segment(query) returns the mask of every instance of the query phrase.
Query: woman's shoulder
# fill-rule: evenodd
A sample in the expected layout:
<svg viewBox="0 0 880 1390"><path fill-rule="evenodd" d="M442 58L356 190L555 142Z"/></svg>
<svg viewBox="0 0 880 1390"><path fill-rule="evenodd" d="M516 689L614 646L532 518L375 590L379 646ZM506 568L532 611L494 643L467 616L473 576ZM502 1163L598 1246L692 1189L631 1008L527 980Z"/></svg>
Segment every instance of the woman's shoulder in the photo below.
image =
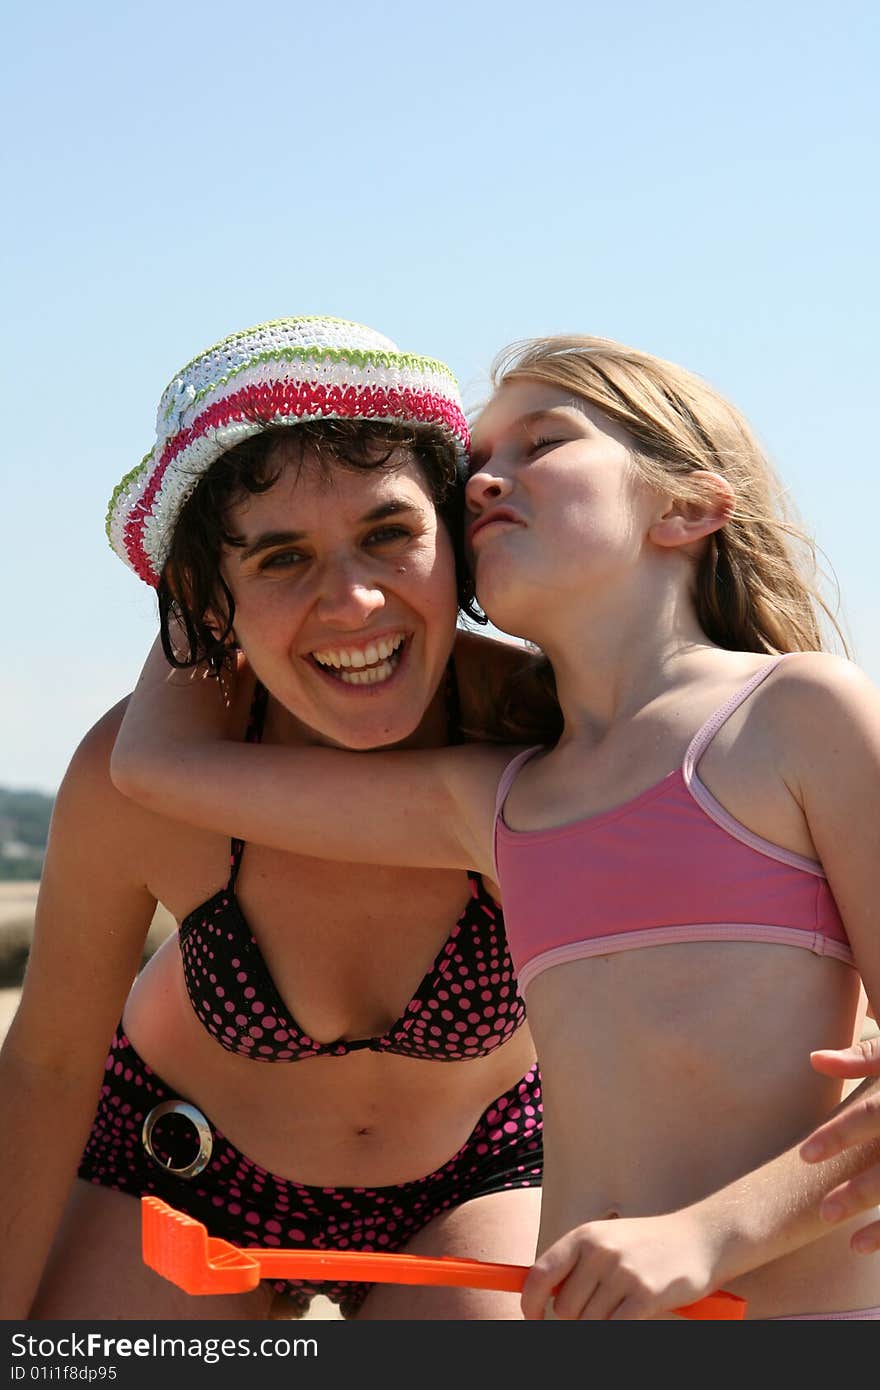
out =
<svg viewBox="0 0 880 1390"><path fill-rule="evenodd" d="M466 737L478 740L519 744L554 743L559 734L562 722L549 663L538 650L515 640L462 631L456 644L455 663L460 695L462 729Z"/></svg>
<svg viewBox="0 0 880 1390"><path fill-rule="evenodd" d="M73 754L62 784L105 775L109 778L110 757L130 697L126 696L100 716L82 737Z"/></svg>
<svg viewBox="0 0 880 1390"><path fill-rule="evenodd" d="M514 638L474 631L470 629L459 629L456 634L455 649L456 669L460 684L467 679L484 685L487 680L497 682L499 686L513 673L525 669L535 661L535 650Z"/></svg>
<svg viewBox="0 0 880 1390"><path fill-rule="evenodd" d="M133 831L143 820L142 810L118 791L111 780L110 771L111 757L118 732L130 697L126 696L102 715L82 737L73 754L57 793L53 819L64 817L102 829L102 833L109 834L112 826L114 834L124 835L130 827Z"/></svg>
<svg viewBox="0 0 880 1390"><path fill-rule="evenodd" d="M152 895L172 907L178 897L187 903L205 882L209 884L227 865L228 840L192 829L164 814L141 806L118 790L111 779L111 759L117 735L130 697L125 697L99 717L81 738L55 796L50 829L50 845L53 865L69 872L74 879L79 871L91 876L96 893L110 882L141 892L147 884Z"/></svg>

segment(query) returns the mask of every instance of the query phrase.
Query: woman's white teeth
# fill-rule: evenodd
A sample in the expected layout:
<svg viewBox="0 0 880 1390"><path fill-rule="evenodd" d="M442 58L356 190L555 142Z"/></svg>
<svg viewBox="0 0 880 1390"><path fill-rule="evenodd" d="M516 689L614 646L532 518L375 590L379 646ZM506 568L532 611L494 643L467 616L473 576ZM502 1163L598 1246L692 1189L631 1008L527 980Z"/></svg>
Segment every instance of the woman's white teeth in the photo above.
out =
<svg viewBox="0 0 880 1390"><path fill-rule="evenodd" d="M388 678L395 668L396 663L387 660L378 666L373 666L368 669L344 671L340 674L339 678L343 683L366 685L380 682Z"/></svg>
<svg viewBox="0 0 880 1390"><path fill-rule="evenodd" d="M334 649L312 653L316 662L339 673L339 679L348 684L371 684L387 679L396 666L399 650L405 640L405 634L382 638L362 649Z"/></svg>

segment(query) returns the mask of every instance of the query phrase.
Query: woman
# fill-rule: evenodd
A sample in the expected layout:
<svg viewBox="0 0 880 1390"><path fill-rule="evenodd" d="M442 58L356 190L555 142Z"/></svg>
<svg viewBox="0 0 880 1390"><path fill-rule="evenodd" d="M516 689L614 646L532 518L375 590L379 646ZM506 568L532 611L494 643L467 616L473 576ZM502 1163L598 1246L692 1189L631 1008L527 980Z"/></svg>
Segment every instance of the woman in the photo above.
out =
<svg viewBox="0 0 880 1390"><path fill-rule="evenodd" d="M141 1265L138 1195L153 1191L235 1243L391 1250L527 1261L535 1249L541 1170L539 1079L491 885L465 872L334 865L226 840L141 810L114 791L107 769L125 701L85 736L58 794L21 1004L2 1053L3 1290L0 1311L6 1318L262 1318L280 1293L286 1313L301 1316L318 1286L290 1283L236 1297L191 1299ZM118 553L158 592L164 640L176 620L185 632L183 664L222 665L243 650L260 683L239 682L228 711L228 737L284 744L435 746L487 729L484 713L527 654L457 629L456 544L467 433L454 380L441 364L403 352L374 332L340 320L292 318L234 335L188 363L161 398L156 446L113 495L107 529ZM366 1318L512 1318L520 1315L516 1296L485 1291L320 1285L348 1316ZM131 985L157 900L183 924ZM80 1173L47 1258L78 1161Z"/></svg>

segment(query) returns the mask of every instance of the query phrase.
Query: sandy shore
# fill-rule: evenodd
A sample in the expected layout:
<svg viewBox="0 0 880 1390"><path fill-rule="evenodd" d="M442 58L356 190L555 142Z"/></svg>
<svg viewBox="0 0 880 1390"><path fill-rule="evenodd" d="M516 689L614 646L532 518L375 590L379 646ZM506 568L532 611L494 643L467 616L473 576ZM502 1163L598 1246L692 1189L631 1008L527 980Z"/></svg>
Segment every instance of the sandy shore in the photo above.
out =
<svg viewBox="0 0 880 1390"><path fill-rule="evenodd" d="M5 1037L7 1031L18 1004L20 992L17 988L1 988L0 993L0 1040Z"/></svg>

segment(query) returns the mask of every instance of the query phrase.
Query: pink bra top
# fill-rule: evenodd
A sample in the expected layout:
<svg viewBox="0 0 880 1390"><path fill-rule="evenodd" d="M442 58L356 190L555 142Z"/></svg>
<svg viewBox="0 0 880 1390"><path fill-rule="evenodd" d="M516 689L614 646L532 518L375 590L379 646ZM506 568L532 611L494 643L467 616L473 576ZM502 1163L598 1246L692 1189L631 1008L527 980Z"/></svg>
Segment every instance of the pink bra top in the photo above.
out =
<svg viewBox="0 0 880 1390"><path fill-rule="evenodd" d="M495 841L496 870L503 893L507 936L521 991L548 967L576 959L643 947L690 941L749 941L801 947L854 965L852 950L821 864L762 839L732 817L698 778L696 766L718 729L778 664L769 662L705 722L692 740L681 767L625 804L572 823L547 829L514 831L505 824L502 807L518 770L539 748L526 749L507 766L500 780L496 802Z"/></svg>

